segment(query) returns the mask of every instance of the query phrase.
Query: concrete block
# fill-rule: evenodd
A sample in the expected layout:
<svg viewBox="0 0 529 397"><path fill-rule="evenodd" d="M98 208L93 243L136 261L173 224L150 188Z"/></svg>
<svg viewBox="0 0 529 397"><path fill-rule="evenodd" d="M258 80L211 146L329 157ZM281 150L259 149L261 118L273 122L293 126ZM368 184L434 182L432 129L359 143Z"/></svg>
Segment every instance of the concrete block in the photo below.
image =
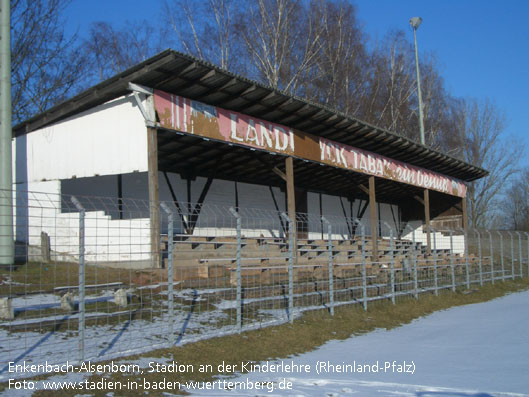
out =
<svg viewBox="0 0 529 397"><path fill-rule="evenodd" d="M114 294L114 301L117 306L122 307L127 307L128 301L127 292L126 290L122 288L123 289L118 289Z"/></svg>
<svg viewBox="0 0 529 397"><path fill-rule="evenodd" d="M15 319L14 318L14 311L11 298L7 297L3 298L0 298L0 319L7 320Z"/></svg>
<svg viewBox="0 0 529 397"><path fill-rule="evenodd" d="M73 312L75 308L74 300L73 298L73 294L70 292L66 292L61 298L61 309L62 309L69 312Z"/></svg>
<svg viewBox="0 0 529 397"><path fill-rule="evenodd" d="M51 259L50 240L49 235L45 232L41 232L41 251L42 261L46 263L50 263Z"/></svg>

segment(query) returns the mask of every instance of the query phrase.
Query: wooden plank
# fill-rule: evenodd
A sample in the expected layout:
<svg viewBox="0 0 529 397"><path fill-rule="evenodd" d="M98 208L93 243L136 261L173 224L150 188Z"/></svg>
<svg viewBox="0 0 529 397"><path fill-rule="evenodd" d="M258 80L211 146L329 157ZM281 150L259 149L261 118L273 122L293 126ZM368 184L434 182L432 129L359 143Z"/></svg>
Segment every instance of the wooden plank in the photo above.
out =
<svg viewBox="0 0 529 397"><path fill-rule="evenodd" d="M287 190L287 200L288 216L294 223L294 246L296 246L296 217L295 194L294 174L293 163L293 157L287 157L285 161L286 178Z"/></svg>
<svg viewBox="0 0 529 397"><path fill-rule="evenodd" d="M372 256L374 262L378 256L378 252L377 241L378 237L377 228L377 209L376 200L375 181L375 177L370 175L369 180L369 204L370 208L371 228L373 245Z"/></svg>
<svg viewBox="0 0 529 397"><path fill-rule="evenodd" d="M160 224L159 201L158 163L157 129L153 128L147 127L148 171L149 209L150 217L151 253L152 267L157 268L161 267L160 252Z"/></svg>
<svg viewBox="0 0 529 397"><path fill-rule="evenodd" d="M424 202L425 218L425 222L427 238L427 254L431 254L431 250L430 219L430 207L429 194L429 190L425 188L424 193Z"/></svg>

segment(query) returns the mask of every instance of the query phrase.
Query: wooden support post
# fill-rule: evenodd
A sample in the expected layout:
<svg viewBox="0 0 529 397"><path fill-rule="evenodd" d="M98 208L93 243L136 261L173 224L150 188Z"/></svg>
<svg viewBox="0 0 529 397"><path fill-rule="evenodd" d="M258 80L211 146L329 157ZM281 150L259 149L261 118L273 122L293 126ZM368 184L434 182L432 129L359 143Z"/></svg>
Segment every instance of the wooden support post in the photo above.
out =
<svg viewBox="0 0 529 397"><path fill-rule="evenodd" d="M462 214L463 226L463 227L466 238L468 238L468 221L467 206L467 202L466 197L465 197L461 199ZM465 248L468 247L468 246L469 245L465 244Z"/></svg>
<svg viewBox="0 0 529 397"><path fill-rule="evenodd" d="M148 179L149 201L150 224L151 246L151 255L152 267L157 268L161 266L160 245L160 225L159 202L158 164L157 129L148 127L147 130L148 166Z"/></svg>
<svg viewBox="0 0 529 397"><path fill-rule="evenodd" d="M378 261L378 231L377 222L378 224L377 213L376 197L375 186L375 177L370 175L369 180L369 201L371 224L372 246L372 261Z"/></svg>
<svg viewBox="0 0 529 397"><path fill-rule="evenodd" d="M425 225L427 237L427 255L431 254L431 238L430 231L431 233L430 224L430 207L429 194L429 190L425 188L424 193L424 199L425 221Z"/></svg>
<svg viewBox="0 0 529 397"><path fill-rule="evenodd" d="M466 198L462 198L461 201L462 212L463 226L464 231L468 234L468 219L467 206L467 202Z"/></svg>
<svg viewBox="0 0 529 397"><path fill-rule="evenodd" d="M295 192L294 178L293 158L288 156L285 161L286 178L287 192L287 198L288 216L294 223L294 247L297 247L296 231L297 227L296 220ZM298 256L297 255L297 249L294 249L294 257Z"/></svg>

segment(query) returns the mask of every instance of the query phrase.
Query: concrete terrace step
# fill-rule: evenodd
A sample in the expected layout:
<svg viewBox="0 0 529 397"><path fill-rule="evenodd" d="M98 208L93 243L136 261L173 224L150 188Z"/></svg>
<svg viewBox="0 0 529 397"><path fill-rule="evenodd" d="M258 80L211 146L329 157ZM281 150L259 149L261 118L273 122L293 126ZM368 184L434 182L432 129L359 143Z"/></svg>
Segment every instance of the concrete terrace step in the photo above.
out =
<svg viewBox="0 0 529 397"><path fill-rule="evenodd" d="M174 256L185 260L202 259L218 259L235 257L237 245L236 236L206 236L182 235L174 235ZM265 237L242 238L241 256L246 258L266 256L288 256L288 242L285 238ZM386 239L378 239L378 253L382 256L388 256L393 252L396 256L396 260L408 260L415 256L419 258L426 255L426 248L420 243L413 243L407 240L394 240L393 249L390 249L390 241ZM328 256L328 241L323 239L297 239L297 254L298 260L320 260ZM332 251L333 257L340 261L349 260L357 260L362 251L361 237L357 236L351 239L345 240L332 240ZM364 253L367 258L372 255L372 239L365 237ZM168 235L162 235L162 251L167 253ZM444 249L439 249L434 251L439 258L451 251Z"/></svg>

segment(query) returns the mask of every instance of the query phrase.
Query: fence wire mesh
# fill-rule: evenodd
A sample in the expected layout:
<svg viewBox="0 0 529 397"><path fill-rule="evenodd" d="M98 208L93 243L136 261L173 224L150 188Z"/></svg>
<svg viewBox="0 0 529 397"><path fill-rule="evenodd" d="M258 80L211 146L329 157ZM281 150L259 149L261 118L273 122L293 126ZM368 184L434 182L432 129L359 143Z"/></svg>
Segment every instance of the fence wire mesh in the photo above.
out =
<svg viewBox="0 0 529 397"><path fill-rule="evenodd" d="M529 275L529 238L525 232L478 230L430 230L430 245L425 227L420 223L378 222L375 240L370 232L372 228L356 219L312 214L297 214L293 220L286 213L224 205L167 202L151 207L148 201L60 195L13 191L13 219L7 221L13 228L15 240L15 265L6 265L8 258L1 257L0 280L0 378L6 375L9 362L56 363L107 359L290 321L304 311L325 308L333 315L335 306L357 303L367 309L373 300L387 299L395 303L404 296L420 299L421 294L471 287Z"/></svg>

